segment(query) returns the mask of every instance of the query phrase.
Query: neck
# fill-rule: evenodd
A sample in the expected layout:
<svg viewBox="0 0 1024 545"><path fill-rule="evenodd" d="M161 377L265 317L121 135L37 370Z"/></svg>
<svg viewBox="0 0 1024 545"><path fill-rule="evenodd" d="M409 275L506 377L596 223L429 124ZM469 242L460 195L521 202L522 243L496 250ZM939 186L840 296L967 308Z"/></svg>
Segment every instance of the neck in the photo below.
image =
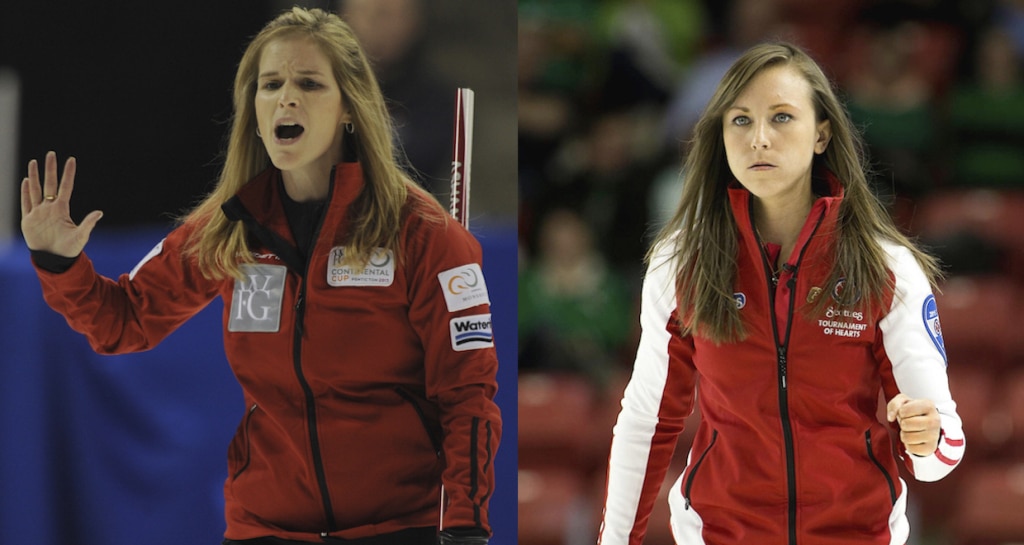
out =
<svg viewBox="0 0 1024 545"><path fill-rule="evenodd" d="M332 181L330 177L330 167L326 172L321 169L310 169L282 171L282 179L285 190L290 198L296 202L304 202L322 200L326 199Z"/></svg>
<svg viewBox="0 0 1024 545"><path fill-rule="evenodd" d="M771 203L755 198L753 223L761 238L762 242L770 242L781 246L780 262L786 262L795 245L799 235L813 204L814 196L809 193L805 199L787 201L776 203Z"/></svg>

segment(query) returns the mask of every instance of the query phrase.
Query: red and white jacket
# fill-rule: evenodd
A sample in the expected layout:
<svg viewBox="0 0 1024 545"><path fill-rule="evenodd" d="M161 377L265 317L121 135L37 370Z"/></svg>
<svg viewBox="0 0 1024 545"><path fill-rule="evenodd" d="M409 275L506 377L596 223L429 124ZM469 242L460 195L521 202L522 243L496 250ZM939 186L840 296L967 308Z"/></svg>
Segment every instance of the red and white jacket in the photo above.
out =
<svg viewBox="0 0 1024 545"><path fill-rule="evenodd" d="M300 259L282 207L277 170L272 168L250 182L224 207L230 218L246 222L256 265L244 265L245 280L208 281L182 253L189 227L177 227L131 272L114 281L97 275L84 253L66 273L54 274L37 268L46 301L101 353L123 353L150 349L218 295L224 300L224 339L226 356L245 393L246 413L229 448L226 487L226 538L239 540L271 535L294 540L319 541L326 535L350 539L438 525L440 486L447 492L444 527L475 527L490 531L487 508L494 486L493 463L501 432L500 412L494 401L497 364L479 243L460 225L441 213L436 221L422 215L430 195L412 189L403 213L399 255L377 251L365 271L354 271L340 263L349 227L348 208L364 187L360 164L337 164L328 205L307 263Z"/></svg>
<svg viewBox="0 0 1024 545"><path fill-rule="evenodd" d="M900 479L893 446L917 480L934 481L946 476L960 462L965 446L961 422L948 388L945 354L934 300L928 281L908 249L883 242L895 288L873 315L828 304L820 316L807 317L805 308L843 288L843 284L824 286L832 262L831 251L843 188L830 176L831 195L816 199L788 263L775 283L751 220L752 194L735 185L728 192L740 236L735 295L748 339L717 346L703 338L679 334L674 286L675 272L667 247L653 259L643 285L641 318L642 334L633 372L613 434L605 512L599 541L604 545L640 544L684 421L698 402L702 417L684 470L669 492L672 533L680 545L734 545L738 543L821 545L860 543L904 545L908 537L905 483ZM881 391L887 401L899 393L935 401L943 429L937 451L926 457L911 456L876 416Z"/></svg>

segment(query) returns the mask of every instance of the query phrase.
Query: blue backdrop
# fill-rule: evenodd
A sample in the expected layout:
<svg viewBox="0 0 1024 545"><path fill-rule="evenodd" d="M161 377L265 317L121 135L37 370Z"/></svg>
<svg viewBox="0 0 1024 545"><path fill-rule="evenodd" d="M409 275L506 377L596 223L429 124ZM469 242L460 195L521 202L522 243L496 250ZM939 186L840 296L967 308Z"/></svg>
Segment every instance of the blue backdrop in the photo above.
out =
<svg viewBox="0 0 1024 545"><path fill-rule="evenodd" d="M226 452L229 441L245 410L240 389L225 360L221 338L221 300L217 300L150 352L113 357L94 354L83 337L69 329L62 317L46 306L23 242L0 246L0 468L0 544L156 545L219 544L224 530L222 489L226 473ZM516 341L516 232L511 226L480 226L472 229L484 248L484 272L489 288L500 368L498 402L502 410L504 434L495 462L498 484L490 506L496 545L516 544L516 423L517 406ZM153 228L111 233L99 228L86 249L99 272L112 278L131 269L167 231Z"/></svg>

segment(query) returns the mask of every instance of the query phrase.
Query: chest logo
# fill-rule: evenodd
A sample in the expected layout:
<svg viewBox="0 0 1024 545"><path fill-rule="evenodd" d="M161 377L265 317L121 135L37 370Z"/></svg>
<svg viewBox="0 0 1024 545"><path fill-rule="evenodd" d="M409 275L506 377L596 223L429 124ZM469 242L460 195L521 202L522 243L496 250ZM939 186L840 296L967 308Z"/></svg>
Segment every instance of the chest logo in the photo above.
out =
<svg viewBox="0 0 1024 545"><path fill-rule="evenodd" d="M737 292L733 294L733 296L736 303L737 309L742 309L746 306L747 299L746 295L742 292Z"/></svg>
<svg viewBox="0 0 1024 545"><path fill-rule="evenodd" d="M838 279L832 290L832 297L835 302L843 304L843 300L842 298L844 293L847 288L847 279L844 277ZM851 305L855 304L860 300L861 296L860 292L856 291L853 295L852 300L847 303Z"/></svg>
<svg viewBox="0 0 1024 545"><path fill-rule="evenodd" d="M392 285L395 275L395 261L393 252L379 247L373 251L365 269L359 271L350 265L344 263L345 247L334 247L331 251L328 262L327 271L327 283L331 286L337 287L346 286L371 286L384 287Z"/></svg>
<svg viewBox="0 0 1024 545"><path fill-rule="evenodd" d="M282 305L287 267L280 265L256 264L245 264L241 266L244 279L236 279L232 296L228 326L229 332L279 332Z"/></svg>
<svg viewBox="0 0 1024 545"><path fill-rule="evenodd" d="M938 314L936 301L934 295L929 294L922 306L922 317L926 331L945 362L947 361L947 357L943 340L941 327Z"/></svg>
<svg viewBox="0 0 1024 545"><path fill-rule="evenodd" d="M829 306L825 311L825 319L818 319L818 325L824 334L839 337L856 338L860 338L867 330L868 325L865 321L865 315L863 311L859 310L840 308Z"/></svg>
<svg viewBox="0 0 1024 545"><path fill-rule="evenodd" d="M808 304L815 302L823 291L821 287L814 286L810 288L806 300Z"/></svg>
<svg viewBox="0 0 1024 545"><path fill-rule="evenodd" d="M486 285L479 264L472 263L441 272L438 277L445 299L448 310L452 312L470 308L476 306L490 303Z"/></svg>

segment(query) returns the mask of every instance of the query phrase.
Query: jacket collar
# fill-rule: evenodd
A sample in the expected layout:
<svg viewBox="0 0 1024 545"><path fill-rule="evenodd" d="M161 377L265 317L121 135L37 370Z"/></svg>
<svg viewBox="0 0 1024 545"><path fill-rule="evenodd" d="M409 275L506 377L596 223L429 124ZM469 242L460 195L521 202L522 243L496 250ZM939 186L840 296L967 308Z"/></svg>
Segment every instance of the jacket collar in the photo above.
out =
<svg viewBox="0 0 1024 545"><path fill-rule="evenodd" d="M234 196L222 205L222 209L229 220L244 222L249 234L278 255L290 266L299 270L305 268L295 248L296 244L285 215L282 200L280 179L281 171L275 167L270 167L245 184ZM323 225L329 226L334 239L343 237L347 232L348 208L362 192L365 184L361 164L357 162L343 162L333 166L331 174L332 181L328 195L328 206L322 219Z"/></svg>
<svg viewBox="0 0 1024 545"><path fill-rule="evenodd" d="M831 170L818 166L812 174L812 185L816 192L825 194L815 199L798 239L797 245L794 249L795 254L800 255L814 233L832 233L835 228L841 203L844 196L844 187ZM756 256L760 256L760 244L755 233L752 216L752 194L733 177L728 188L728 194L732 211L744 246Z"/></svg>
<svg viewBox="0 0 1024 545"><path fill-rule="evenodd" d="M812 185L816 193L825 193L816 199L812 205L812 215L823 213L827 215L835 215L844 197L844 188L834 173L823 167L816 167L812 175ZM752 198L752 194L737 181L735 177L731 177L727 191L733 213L740 228L752 228L752 219L749 212Z"/></svg>
<svg viewBox="0 0 1024 545"><path fill-rule="evenodd" d="M243 186L233 198L223 206L234 209L239 206L248 211L253 218L269 227L275 221L285 222L279 183L281 171L275 167L270 167L259 174ZM357 162L343 162L335 165L331 172L332 182L328 193L329 209L337 209L346 210L361 192L365 183L363 178L361 164Z"/></svg>

